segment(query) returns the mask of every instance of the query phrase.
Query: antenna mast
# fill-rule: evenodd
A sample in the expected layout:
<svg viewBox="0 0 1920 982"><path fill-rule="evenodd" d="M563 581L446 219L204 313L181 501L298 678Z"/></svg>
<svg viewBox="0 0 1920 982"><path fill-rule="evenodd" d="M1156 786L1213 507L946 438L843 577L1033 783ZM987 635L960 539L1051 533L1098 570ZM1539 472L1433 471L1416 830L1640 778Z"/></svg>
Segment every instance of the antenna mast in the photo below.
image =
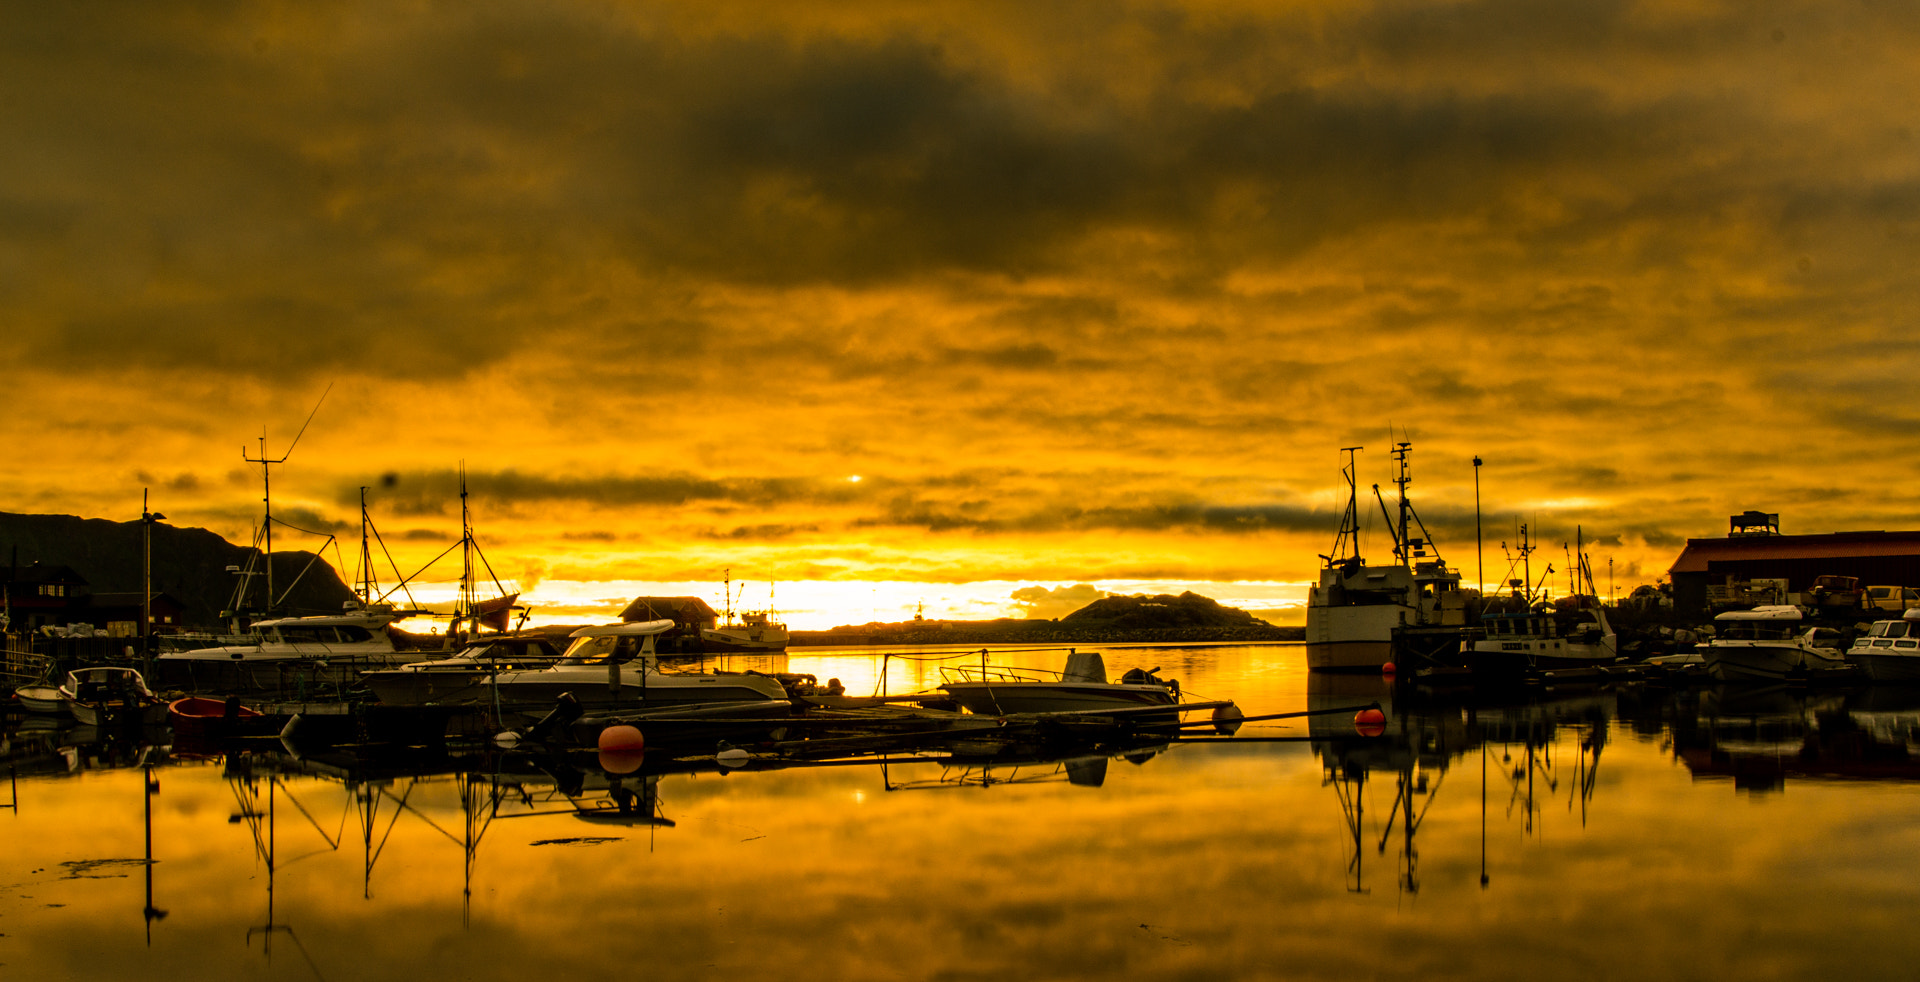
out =
<svg viewBox="0 0 1920 982"><path fill-rule="evenodd" d="M271 561L272 543L271 527L272 523L270 496L270 467L287 461L333 386L330 382L327 387L283 456L277 459L268 459L265 450L266 432L264 426L260 440L261 458L249 458L243 445L242 452L244 461L261 464L263 469L263 489L265 548L263 555L265 561L267 584L265 609L269 614L274 603L273 574Z"/></svg>
<svg viewBox="0 0 1920 982"><path fill-rule="evenodd" d="M1341 472L1349 488L1349 497L1338 534L1332 551L1327 558L1329 565L1343 561L1349 557L1356 558L1360 556L1357 496L1357 468L1354 455L1365 448L1357 447L1340 448L1349 457Z"/></svg>

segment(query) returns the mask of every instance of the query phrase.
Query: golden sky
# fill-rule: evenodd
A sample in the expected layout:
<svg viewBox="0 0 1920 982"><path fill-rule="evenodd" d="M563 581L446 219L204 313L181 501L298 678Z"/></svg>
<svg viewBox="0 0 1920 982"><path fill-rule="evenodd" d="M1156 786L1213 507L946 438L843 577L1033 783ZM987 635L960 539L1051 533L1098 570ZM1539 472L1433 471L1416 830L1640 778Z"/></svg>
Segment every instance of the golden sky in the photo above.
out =
<svg viewBox="0 0 1920 982"><path fill-rule="evenodd" d="M1362 487L1387 480L1392 439L1414 441L1415 496L1447 556L1473 579L1474 454L1480 455L1491 580L1516 521L1532 521L1556 560L1578 524L1625 589L1663 574L1684 537L1723 534L1730 513L1780 511L1785 532L1911 527L1912 372L1920 233L1920 10L1899 4L1595 0L1336 3L607 4L541 3L14 3L0 12L0 333L8 390L0 509L134 519L143 486L170 520L247 541L261 495L240 450L279 456L331 385L293 459L275 473L275 508L303 527L355 528L359 486L405 564L432 556L458 529L453 475L464 461L488 558L534 595L595 612L643 587L741 578L784 583L798 627L898 617L923 598L934 615L1056 610L1036 589L1191 589L1259 610L1297 605L1338 524L1340 447L1361 444Z"/></svg>

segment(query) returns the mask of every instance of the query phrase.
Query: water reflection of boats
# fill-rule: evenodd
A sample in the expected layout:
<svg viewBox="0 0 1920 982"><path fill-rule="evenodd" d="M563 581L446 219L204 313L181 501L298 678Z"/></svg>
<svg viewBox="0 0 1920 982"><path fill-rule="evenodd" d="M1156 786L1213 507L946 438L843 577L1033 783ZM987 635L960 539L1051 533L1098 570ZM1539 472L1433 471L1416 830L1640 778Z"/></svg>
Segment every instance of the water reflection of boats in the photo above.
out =
<svg viewBox="0 0 1920 982"><path fill-rule="evenodd" d="M1731 779L1736 792L1769 792L1781 790L1789 778L1820 781L1920 781L1920 693L1897 689L1866 688L1855 692L1808 692L1780 686L1752 698L1702 700L1701 717L1673 729L1674 753L1697 780Z"/></svg>
<svg viewBox="0 0 1920 982"><path fill-rule="evenodd" d="M1308 717L1312 744L1323 765L1323 784L1333 786L1346 820L1349 846L1348 888L1365 892L1367 787L1372 773L1392 774L1394 783L1383 832L1370 849L1384 855L1397 826L1400 834L1397 885L1410 894L1420 889L1417 834L1452 765L1478 751L1481 757L1482 820L1491 775L1509 785L1508 817L1519 808L1529 835L1543 813L1543 797L1558 793L1566 766L1554 757L1564 729L1577 734L1568 805L1579 804L1582 821L1598 785L1598 768L1614 709L1614 690L1601 687L1572 695L1545 693L1438 692L1355 676L1308 675L1308 704L1311 711L1371 698L1381 700L1389 719L1377 735L1362 734L1352 722L1334 714ZM1485 833L1482 829L1482 884L1486 885ZM1496 772L1490 765L1497 751L1500 765Z"/></svg>

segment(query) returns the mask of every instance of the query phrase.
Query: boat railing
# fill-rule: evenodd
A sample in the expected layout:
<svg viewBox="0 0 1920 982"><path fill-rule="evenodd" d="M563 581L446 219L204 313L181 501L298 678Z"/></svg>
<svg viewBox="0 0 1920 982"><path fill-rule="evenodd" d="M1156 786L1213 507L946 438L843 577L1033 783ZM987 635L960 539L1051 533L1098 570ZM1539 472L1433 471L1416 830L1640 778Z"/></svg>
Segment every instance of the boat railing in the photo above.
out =
<svg viewBox="0 0 1920 982"><path fill-rule="evenodd" d="M943 682L954 683L966 683L1007 684L1040 682L1055 683L1067 680L1064 672L1047 669L991 665L965 665L961 666L940 666L939 670Z"/></svg>

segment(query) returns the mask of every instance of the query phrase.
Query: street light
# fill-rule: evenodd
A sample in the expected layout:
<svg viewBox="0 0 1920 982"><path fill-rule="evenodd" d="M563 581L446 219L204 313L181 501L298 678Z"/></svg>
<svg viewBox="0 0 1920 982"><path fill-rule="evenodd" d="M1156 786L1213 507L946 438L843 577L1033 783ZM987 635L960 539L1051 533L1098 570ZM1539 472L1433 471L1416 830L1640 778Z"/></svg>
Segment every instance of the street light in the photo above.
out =
<svg viewBox="0 0 1920 982"><path fill-rule="evenodd" d="M166 517L162 514L151 510L148 506L148 492L143 487L143 512L141 518L143 529L143 594L142 617L142 654L150 656L152 652L152 609L151 543L153 525Z"/></svg>

